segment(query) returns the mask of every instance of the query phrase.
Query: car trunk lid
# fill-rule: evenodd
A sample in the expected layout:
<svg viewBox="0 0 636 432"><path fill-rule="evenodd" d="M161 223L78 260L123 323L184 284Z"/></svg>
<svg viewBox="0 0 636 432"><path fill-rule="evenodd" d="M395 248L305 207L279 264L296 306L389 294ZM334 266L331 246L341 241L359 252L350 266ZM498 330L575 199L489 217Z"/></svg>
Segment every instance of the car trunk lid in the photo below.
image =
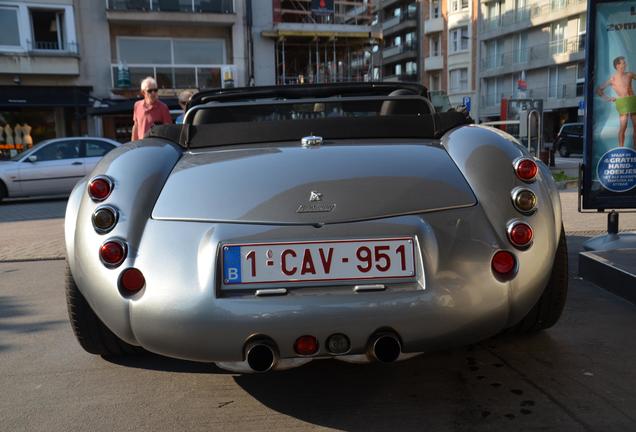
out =
<svg viewBox="0 0 636 432"><path fill-rule="evenodd" d="M346 142L329 143L312 148L302 148L296 143L283 145L230 147L194 152L186 152L174 168L163 189L153 211L154 219L267 224L324 224L356 221L470 206L476 204L476 199L465 179L446 151L436 142L409 141L389 142Z"/></svg>

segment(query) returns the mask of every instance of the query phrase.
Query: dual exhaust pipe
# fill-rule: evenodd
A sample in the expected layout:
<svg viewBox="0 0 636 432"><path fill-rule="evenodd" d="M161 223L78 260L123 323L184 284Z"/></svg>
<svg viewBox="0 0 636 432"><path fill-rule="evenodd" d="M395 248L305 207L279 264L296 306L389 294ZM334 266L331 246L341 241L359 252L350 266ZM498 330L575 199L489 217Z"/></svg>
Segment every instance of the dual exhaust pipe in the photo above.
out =
<svg viewBox="0 0 636 432"><path fill-rule="evenodd" d="M279 357L278 351L275 343L270 339L262 338L248 342L245 348L245 357L248 365L252 371L259 373L264 373L273 369L277 364ZM396 361L399 357L401 353L401 343L399 338L394 332L381 332L375 334L369 339L367 355L370 359L378 361L382 363L390 363Z"/></svg>

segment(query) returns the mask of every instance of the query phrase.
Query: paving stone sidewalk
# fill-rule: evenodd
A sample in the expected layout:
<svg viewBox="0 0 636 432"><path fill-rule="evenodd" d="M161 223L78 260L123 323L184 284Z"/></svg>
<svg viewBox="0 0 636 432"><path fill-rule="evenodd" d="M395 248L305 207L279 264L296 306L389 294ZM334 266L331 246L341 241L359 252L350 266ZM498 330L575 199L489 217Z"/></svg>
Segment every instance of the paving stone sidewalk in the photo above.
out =
<svg viewBox="0 0 636 432"><path fill-rule="evenodd" d="M11 203L0 205L0 262L57 259L64 259L65 255L64 240L64 217L65 200L56 201L44 201L18 205ZM606 232L607 224L607 214L586 213L582 214L577 212L577 195L575 189L561 191L564 225L567 233L585 236L589 236ZM620 215L620 231L636 231L636 213L625 213ZM31 220L18 220L22 218Z"/></svg>

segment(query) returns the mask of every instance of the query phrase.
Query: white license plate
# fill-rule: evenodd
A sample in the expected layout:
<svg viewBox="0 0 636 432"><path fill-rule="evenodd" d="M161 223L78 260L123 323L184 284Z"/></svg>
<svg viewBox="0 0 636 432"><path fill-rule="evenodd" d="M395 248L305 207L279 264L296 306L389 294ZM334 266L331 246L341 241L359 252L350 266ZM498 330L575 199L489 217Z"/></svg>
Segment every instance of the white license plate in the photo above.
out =
<svg viewBox="0 0 636 432"><path fill-rule="evenodd" d="M405 278L413 278L415 273L413 238L384 238L382 239L317 241L309 242L241 244L227 244L223 246L223 275L225 285L264 283L281 283L286 282Z"/></svg>

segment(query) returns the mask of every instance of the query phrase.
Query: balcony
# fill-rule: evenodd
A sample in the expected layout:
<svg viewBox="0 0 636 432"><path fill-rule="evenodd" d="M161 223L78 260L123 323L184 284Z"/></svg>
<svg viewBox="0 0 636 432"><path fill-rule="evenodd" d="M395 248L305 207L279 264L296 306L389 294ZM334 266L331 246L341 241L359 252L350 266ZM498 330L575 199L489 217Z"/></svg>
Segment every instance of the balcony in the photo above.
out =
<svg viewBox="0 0 636 432"><path fill-rule="evenodd" d="M444 59L442 55L437 55L433 56L425 57L424 62L424 67L425 71L430 71L439 70L443 69L444 65Z"/></svg>
<svg viewBox="0 0 636 432"><path fill-rule="evenodd" d="M80 71L79 65L80 61L78 44L74 42L63 43L46 41L35 41L27 40L26 50L13 53L6 53L0 57L0 69L3 73L10 74L67 75L68 76L79 75Z"/></svg>
<svg viewBox="0 0 636 432"><path fill-rule="evenodd" d="M557 64L580 60L583 60L585 48L585 35L570 38L558 40L547 43L536 45L523 50L517 50L505 52L497 55L487 57L481 60L481 76L486 77L504 74L522 70L535 69Z"/></svg>
<svg viewBox="0 0 636 432"><path fill-rule="evenodd" d="M483 19L481 26L482 35L480 39L487 39L500 36L507 33L520 31L520 29L537 26L570 16L579 14L586 11L587 4L586 0L554 0L544 3L531 5L520 9L508 11L502 15L489 19Z"/></svg>
<svg viewBox="0 0 636 432"><path fill-rule="evenodd" d="M107 10L112 11L151 11L174 12L209 13L218 13L223 14L234 13L233 0L107 0Z"/></svg>
<svg viewBox="0 0 636 432"><path fill-rule="evenodd" d="M106 0L106 14L108 21L116 23L142 23L146 24L151 23L194 24L220 24L229 26L233 24L236 19L233 0Z"/></svg>
<svg viewBox="0 0 636 432"><path fill-rule="evenodd" d="M417 14L415 13L410 14L406 13L397 17L393 17L390 19L382 23L382 27L383 33L385 37L389 35L393 34L412 28L417 28Z"/></svg>
<svg viewBox="0 0 636 432"><path fill-rule="evenodd" d="M424 24L424 33L426 34L443 31L444 27L444 21L442 17L441 16L439 17L426 20Z"/></svg>
<svg viewBox="0 0 636 432"><path fill-rule="evenodd" d="M406 59L413 58L417 57L417 44L413 43L390 47L382 50L382 55L384 64L395 63Z"/></svg>
<svg viewBox="0 0 636 432"><path fill-rule="evenodd" d="M416 73L407 73L409 74L389 75L384 77L383 80L385 82L415 82L419 81L419 75Z"/></svg>

